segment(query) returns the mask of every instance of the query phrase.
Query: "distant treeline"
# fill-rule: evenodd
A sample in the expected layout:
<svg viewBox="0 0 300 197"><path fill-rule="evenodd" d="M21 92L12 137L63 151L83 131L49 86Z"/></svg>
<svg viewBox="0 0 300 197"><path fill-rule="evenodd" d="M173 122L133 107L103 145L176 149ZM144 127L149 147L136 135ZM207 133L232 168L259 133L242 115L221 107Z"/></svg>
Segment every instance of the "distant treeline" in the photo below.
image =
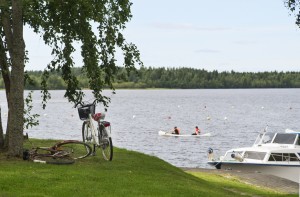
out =
<svg viewBox="0 0 300 197"><path fill-rule="evenodd" d="M126 68L118 68L118 72L115 76L115 81L114 86L116 89L121 88L169 88L180 89L229 88L300 88L300 72L279 72L275 71L271 72L256 72L258 73L250 72L222 72L214 71L210 72L203 69L187 68L165 68L141 67L139 70L127 72ZM31 83L26 83L26 89L40 89L42 71L26 71L31 80ZM49 89L65 89L66 86L59 74L54 72L50 76L48 82ZM79 78L80 85L83 89L88 88L88 80L81 71L81 68L74 68L73 73ZM3 80L1 77L0 82L0 88L4 88Z"/></svg>

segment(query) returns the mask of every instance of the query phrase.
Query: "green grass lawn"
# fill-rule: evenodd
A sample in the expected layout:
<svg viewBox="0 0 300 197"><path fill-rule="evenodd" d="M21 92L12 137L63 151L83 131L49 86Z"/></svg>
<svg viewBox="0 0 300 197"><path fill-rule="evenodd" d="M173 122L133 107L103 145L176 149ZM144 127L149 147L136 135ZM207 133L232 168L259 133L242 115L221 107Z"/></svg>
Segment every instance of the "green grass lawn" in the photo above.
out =
<svg viewBox="0 0 300 197"><path fill-rule="evenodd" d="M166 162L155 157L127 150L115 148L113 161L109 162L102 159L101 155L93 156L78 161L74 164L70 165L56 165L35 163L28 161L13 159L7 160L2 153L0 163L0 196L65 196L131 196L216 196L298 196L296 195L290 195L280 194L273 191L255 187L244 184L236 180L232 180L203 173L189 174L178 168L173 166ZM34 140L35 146L45 146L52 145L54 141ZM29 143L24 146L29 146Z"/></svg>

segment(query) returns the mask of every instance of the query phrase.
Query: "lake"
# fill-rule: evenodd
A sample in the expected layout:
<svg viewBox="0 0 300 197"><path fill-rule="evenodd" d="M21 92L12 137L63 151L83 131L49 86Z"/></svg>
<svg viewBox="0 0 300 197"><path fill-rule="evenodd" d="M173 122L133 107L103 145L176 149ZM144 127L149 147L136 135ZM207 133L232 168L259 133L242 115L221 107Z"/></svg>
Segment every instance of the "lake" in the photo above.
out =
<svg viewBox="0 0 300 197"><path fill-rule="evenodd" d="M222 155L227 149L243 146L251 146L260 132L267 126L269 131L283 132L285 129L300 130L299 116L300 108L300 89L210 89L190 90L117 90L115 95L108 90L103 93L111 98L111 102L106 115L106 120L112 123L112 137L114 146L137 151L150 155L156 156L178 167L210 167L206 164L207 158L207 148L212 147L217 155ZM34 113L40 113L40 125L26 131L30 137L46 139L76 139L81 140L81 123L76 109L63 97L65 91L51 91L52 98L48 103L46 110L42 110L40 92L35 90L34 97ZM179 127L182 134L191 134L196 126L200 127L202 133L212 133L212 137L199 137L195 138L189 137L166 137L157 135L159 130L171 131L175 125ZM7 119L7 108L4 91L0 91L3 122ZM103 106L97 104L96 112L104 112ZM87 100L91 100L92 96L90 91L86 91Z"/></svg>

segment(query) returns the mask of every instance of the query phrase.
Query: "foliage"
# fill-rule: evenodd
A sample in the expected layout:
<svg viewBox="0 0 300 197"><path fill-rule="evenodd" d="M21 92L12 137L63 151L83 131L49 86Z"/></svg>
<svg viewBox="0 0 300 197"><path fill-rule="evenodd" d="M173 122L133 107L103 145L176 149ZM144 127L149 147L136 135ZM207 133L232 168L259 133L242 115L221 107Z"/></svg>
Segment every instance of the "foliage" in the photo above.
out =
<svg viewBox="0 0 300 197"><path fill-rule="evenodd" d="M50 77L49 72L58 71L65 83L61 83L59 87L64 86L66 87L65 97L71 102L77 103L81 101L84 95L81 89L81 85L71 69L74 66L73 55L77 49L73 46L77 44L81 45L80 51L82 56L83 64L81 72L85 74L87 78L88 88L93 90L93 93L98 102L102 102L106 107L109 98L101 95L102 90L106 85L113 90L113 77L117 71L115 55L117 48L120 48L124 56L124 67L127 69L133 69L136 62L142 64L139 57L139 52L134 44L126 42L122 32L126 24L132 17L130 8L132 4L127 0L120 1L110 0L96 1L98 0L60 1L58 0L54 1L26 0L24 8L24 22L30 26L35 32L40 34L46 44L52 47L52 54L54 58L48 65L43 74L41 85L44 96L43 95L44 104L50 96L47 83Z"/></svg>
<svg viewBox="0 0 300 197"><path fill-rule="evenodd" d="M296 19L295 24L299 26L300 28L300 0L285 0L284 3L285 1L285 5L289 10L290 12L295 14Z"/></svg>
<svg viewBox="0 0 300 197"><path fill-rule="evenodd" d="M33 107L32 100L32 95L33 91L30 91L25 99L25 105L26 103L24 110L24 128L28 129L29 128L40 124L39 123L38 117L41 115L37 114L32 114L31 111Z"/></svg>
<svg viewBox="0 0 300 197"><path fill-rule="evenodd" d="M215 70L211 72L209 72L203 69L187 68L146 68L142 67L138 72L138 74L131 72L129 77L127 79L128 82L131 82L143 84L148 88L178 88L182 89L211 88L209 89L216 88L300 88L300 72L276 72L278 71L270 72L260 72L256 73L246 72L241 72L241 73L232 71L230 72L219 72Z"/></svg>
<svg viewBox="0 0 300 197"><path fill-rule="evenodd" d="M292 195L279 194L275 192L252 186L223 178L212 180L207 175L200 178L190 175L179 169L156 157L122 149L115 148L115 156L113 161L109 162L103 160L100 153L82 160L78 160L72 165L46 165L27 161L21 162L14 160L0 159L1 174L0 185L1 183L0 196L102 196L225 196L290 196ZM34 146L44 146L53 145L54 141L37 140L33 140ZM32 146L28 144L24 144L28 149Z"/></svg>
<svg viewBox="0 0 300 197"><path fill-rule="evenodd" d="M203 69L187 68L162 68L144 67L128 73L125 68L119 67L115 76L114 88L174 88L183 89L190 88L188 89L205 88L300 88L300 72L279 72L275 71L271 72L259 72L255 73L251 72L222 72L214 71L210 72ZM65 89L66 85L63 80L57 72L53 72L48 79L48 85L49 89ZM27 73L33 81L32 85L26 83L26 89L41 89L40 82L41 84L41 76L40 78L41 71L28 71ZM87 78L85 74L80 72L81 68L73 68L72 71L77 78L81 87L88 89L89 87ZM0 89L4 86L0 77ZM103 86L107 88L109 86Z"/></svg>
<svg viewBox="0 0 300 197"><path fill-rule="evenodd" d="M63 82L54 88L65 87L66 91L65 95L71 103L79 103L84 96L81 85L72 72L72 68L75 64L73 60L73 55L76 50L80 51L82 58L83 66L80 71L85 74L88 84L88 88L93 90L95 99L107 106L109 98L102 95L102 89L106 86L114 90L113 84L114 76L117 70L115 55L118 48L123 53L124 61L123 66L129 70L133 69L136 63L141 64L139 51L135 45L131 43L127 43L122 33L125 28L125 24L131 19L131 7L132 3L128 0L117 1L115 0L80 0L76 1L70 0L1 0L0 5L0 67L6 92L8 111L9 111L7 124L6 141L9 156L18 156L22 155L23 134L24 120L27 126L32 126L38 123L33 120L38 116L29 114L32 108L30 105L24 111L24 82L33 87L37 85L35 82L36 78L31 78L25 71L25 66L29 62L27 56L30 52L26 50L26 45L23 37L23 27L27 26L42 38L46 45L51 46L53 59L47 66L42 75L40 83L43 95L43 107L45 107L47 101L51 96L48 91L48 86L47 82L53 80L50 75L51 72L58 72L61 76ZM24 113L30 116L24 117L19 115ZM27 98L26 102L29 103L31 98ZM81 47L77 49L75 45Z"/></svg>

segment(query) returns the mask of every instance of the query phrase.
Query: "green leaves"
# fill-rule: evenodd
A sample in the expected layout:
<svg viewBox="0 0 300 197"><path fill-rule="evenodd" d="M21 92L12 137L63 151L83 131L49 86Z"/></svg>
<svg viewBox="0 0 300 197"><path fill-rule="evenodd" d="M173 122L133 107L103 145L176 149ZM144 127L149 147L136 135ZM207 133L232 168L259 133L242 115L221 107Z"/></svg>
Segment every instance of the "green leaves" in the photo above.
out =
<svg viewBox="0 0 300 197"><path fill-rule="evenodd" d="M65 96L72 102L77 102L82 100L84 96L82 92L77 79L71 72L71 68L75 66L83 66L82 70L89 79L89 87L93 92L96 99L107 106L109 99L102 96L101 92L104 87L109 86L112 90L114 88L112 83L117 72L117 68L115 54L117 48L123 49L124 65L128 70L134 68L136 63L142 65L139 52L134 44L127 44L122 32L126 24L132 17L130 8L132 4L127 0L80 0L76 1L70 0L46 0L42 1L38 0L27 0L24 4L24 22L33 28L34 32L40 33L45 43L52 47L52 54L54 58L48 65L47 69L44 73L42 84L44 104L49 97L47 89L47 84L48 72L61 71L62 75L67 87ZM83 65L75 65L73 58L75 50L81 50L81 54L83 61ZM81 43L81 49L75 49L72 44L76 42Z"/></svg>
<svg viewBox="0 0 300 197"><path fill-rule="evenodd" d="M296 25L298 25L300 28L300 1L298 0L285 0L284 2L286 7L287 7L292 14L293 12L296 18L296 23L295 21Z"/></svg>
<svg viewBox="0 0 300 197"><path fill-rule="evenodd" d="M24 128L28 129L28 128L39 125L38 117L41 115L37 114L31 114L31 111L33 107L32 102L32 95L33 91L30 91L25 99L24 117Z"/></svg>

